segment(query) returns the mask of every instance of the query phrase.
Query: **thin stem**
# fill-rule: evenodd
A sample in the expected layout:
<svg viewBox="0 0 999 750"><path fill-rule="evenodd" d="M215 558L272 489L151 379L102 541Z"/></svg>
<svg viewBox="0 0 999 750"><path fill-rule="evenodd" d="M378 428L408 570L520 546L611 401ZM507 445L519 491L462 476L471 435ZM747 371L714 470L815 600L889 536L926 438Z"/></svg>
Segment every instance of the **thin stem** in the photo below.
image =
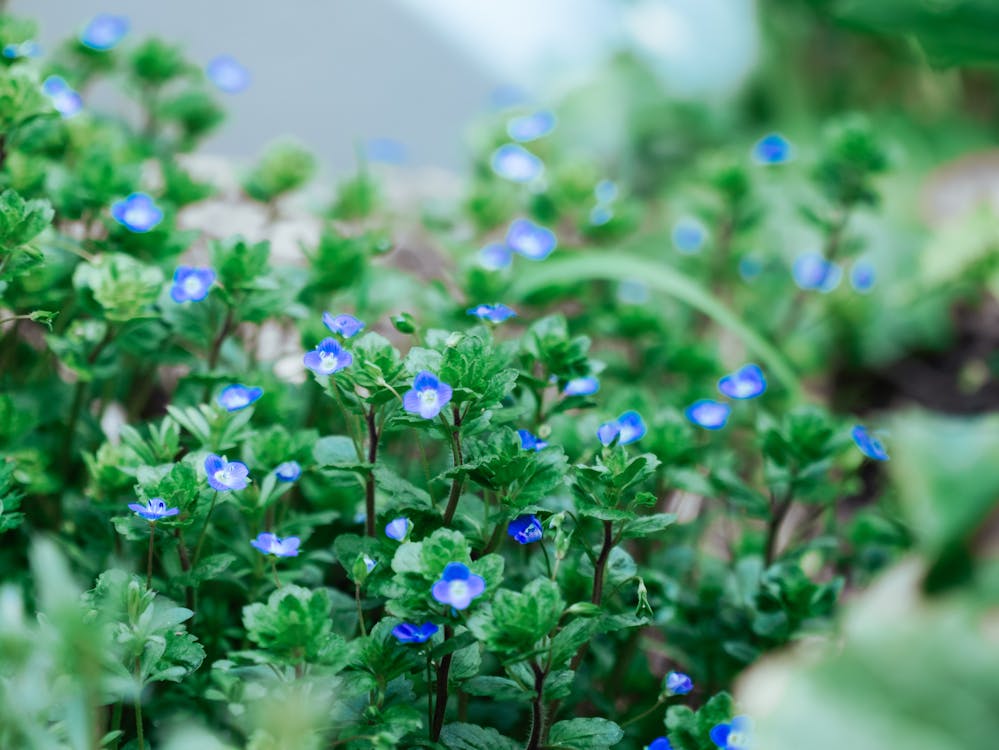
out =
<svg viewBox="0 0 999 750"><path fill-rule="evenodd" d="M606 519L603 523L604 534L602 547L595 564L595 574L591 600L593 604L599 605L602 599L604 580L604 574L611 550L614 543L612 522Z"/></svg>
<svg viewBox="0 0 999 750"><path fill-rule="evenodd" d="M276 562L276 557L271 556L270 560L272 569L273 579L275 583L276 588L281 589L281 584L278 576Z"/></svg>
<svg viewBox="0 0 999 750"><path fill-rule="evenodd" d="M432 678L432 662L430 649L426 649L426 654L427 706L427 719L428 737L431 737L433 724L433 691L431 690Z"/></svg>
<svg viewBox="0 0 999 750"><path fill-rule="evenodd" d="M140 681L139 688L136 694L134 701L135 721L139 750L144 750L145 746L143 728L143 721L141 703L141 692L142 686ZM135 664L137 678L141 676L141 661L139 657L136 657Z"/></svg>
<svg viewBox="0 0 999 750"><path fill-rule="evenodd" d="M123 703L119 701L116 702L112 711L111 724L110 731L114 732L121 730L121 725L123 709ZM114 740L114 747L117 748L120 744L120 736Z"/></svg>
<svg viewBox="0 0 999 750"><path fill-rule="evenodd" d="M216 366L220 355L221 348L234 323L234 313L232 307L227 306L226 316L220 330L213 341L207 362L209 376ZM207 400L211 393L211 380L206 385L203 400Z"/></svg>
<svg viewBox="0 0 999 750"><path fill-rule="evenodd" d="M667 699L666 697L660 697L656 703L648 709L620 724L622 728L630 725L649 715L661 706L666 703Z"/></svg>
<svg viewBox="0 0 999 750"><path fill-rule="evenodd" d="M362 605L360 584L355 583L355 599L360 633L362 637L367 635Z"/></svg>
<svg viewBox="0 0 999 750"><path fill-rule="evenodd" d="M147 560L147 589L151 589L151 582L153 558L155 531L155 522L149 523L150 531Z"/></svg>
<svg viewBox="0 0 999 750"><path fill-rule="evenodd" d="M772 496L771 501L771 517L768 523L765 553L765 568L769 568L776 556L778 539L781 526L789 511L793 501L790 489L780 501Z"/></svg>
<svg viewBox="0 0 999 750"><path fill-rule="evenodd" d="M435 707L431 730L431 740L435 742L439 740L445 717L448 695L448 679L453 653L447 653L442 658L437 671L437 678ZM444 632L444 642L453 636L453 631L450 626L445 625Z"/></svg>
<svg viewBox="0 0 999 750"><path fill-rule="evenodd" d="M191 569L191 564L186 545L179 527L174 529L174 533L177 543L178 558L183 572L187 572ZM194 591L192 586L189 585L185 587L185 602L188 609L195 610Z"/></svg>
<svg viewBox="0 0 999 750"><path fill-rule="evenodd" d="M450 431L453 460L456 468L463 463L460 434L461 414L456 406L453 410L453 429L449 426L445 418L441 415L441 420ZM449 494L448 503L444 514L443 521L445 527L450 526L455 514L461 494L464 477L459 473L454 477Z"/></svg>
<svg viewBox="0 0 999 750"><path fill-rule="evenodd" d="M211 517L217 502L220 493L216 490L213 494L211 504L197 542L195 549L192 564L194 568L200 558L202 548L206 537Z"/></svg>
<svg viewBox="0 0 999 750"><path fill-rule="evenodd" d="M545 724L545 709L543 699L544 685L546 674L538 664L532 661L531 666L534 676L534 697L532 701L532 712L531 733L524 750L538 750L544 734Z"/></svg>
<svg viewBox="0 0 999 750"><path fill-rule="evenodd" d="M367 458L370 465L366 478L365 509L365 524L366 536L375 537L375 492L376 488L375 477L373 472L377 457L379 434L376 422L374 405L371 405L365 415L368 432L368 453Z"/></svg>

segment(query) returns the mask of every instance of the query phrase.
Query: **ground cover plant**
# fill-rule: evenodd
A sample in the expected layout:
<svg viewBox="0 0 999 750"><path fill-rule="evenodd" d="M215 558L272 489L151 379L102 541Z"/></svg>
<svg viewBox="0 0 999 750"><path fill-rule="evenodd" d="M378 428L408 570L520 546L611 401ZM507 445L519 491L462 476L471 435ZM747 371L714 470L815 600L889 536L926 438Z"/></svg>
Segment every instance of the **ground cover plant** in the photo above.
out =
<svg viewBox="0 0 999 750"><path fill-rule="evenodd" d="M583 157L574 142L599 87L570 94L556 111L530 101L502 109L479 122L466 194L405 215L386 198L385 175L365 159L318 213L318 238L278 258L270 240L215 232L191 217L225 190L197 173L191 154L224 120L224 98L250 85L249 71L225 55L199 66L172 42L130 34L127 19L102 14L59 47L39 55L32 21L3 15L0 35L0 748L528 748L692 750L987 747L997 734L995 513L999 420L973 414L995 407L995 215L981 212L937 232L912 219L913 183L933 165L990 141L999 102L977 98L984 72L956 93L914 60L905 40L856 32L906 32L937 62L961 65L985 60L974 30L999 22L981 2L947 20L957 37L934 36L933 18L896 1L894 26L862 4L792 3L767 23L773 54L742 103L721 114L650 95L642 60L622 53L606 74L630 112L630 130L612 158ZM953 97L953 118L931 132L872 106L862 78L847 78L837 96L797 92L813 111L795 125L772 78L788 59L808 60L812 33L838 52L879 64L898 95L936 85ZM267 238L317 172L312 155L293 141L278 141L240 174L239 204L257 207ZM135 100L119 112L91 108L88 91L105 79Z"/></svg>

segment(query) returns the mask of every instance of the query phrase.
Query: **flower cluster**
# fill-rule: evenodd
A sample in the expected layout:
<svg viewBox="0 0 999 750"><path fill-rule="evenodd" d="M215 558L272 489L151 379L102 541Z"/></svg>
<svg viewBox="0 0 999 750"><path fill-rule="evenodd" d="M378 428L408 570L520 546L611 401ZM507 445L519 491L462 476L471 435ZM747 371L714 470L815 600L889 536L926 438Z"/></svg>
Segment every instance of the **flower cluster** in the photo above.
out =
<svg viewBox="0 0 999 750"><path fill-rule="evenodd" d="M557 239L554 232L525 218L518 218L513 221L508 229L504 243L491 244L480 250L479 258L482 266L490 270L498 270L510 266L515 253L531 260L540 261L548 257L557 247Z"/></svg>
<svg viewBox="0 0 999 750"><path fill-rule="evenodd" d="M605 447L616 441L621 445L631 444L641 439L647 432L646 426L640 415L634 411L629 411L622 414L615 420L601 424L597 431L598 438Z"/></svg>

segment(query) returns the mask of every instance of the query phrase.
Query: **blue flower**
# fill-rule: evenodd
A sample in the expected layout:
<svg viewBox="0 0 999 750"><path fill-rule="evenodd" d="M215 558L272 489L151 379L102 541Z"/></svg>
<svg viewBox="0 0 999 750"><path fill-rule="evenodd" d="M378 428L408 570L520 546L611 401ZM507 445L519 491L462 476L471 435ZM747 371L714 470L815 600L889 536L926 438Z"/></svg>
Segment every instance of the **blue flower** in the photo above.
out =
<svg viewBox="0 0 999 750"><path fill-rule="evenodd" d="M102 13L94 17L87 25L81 33L80 40L84 46L96 51L106 51L115 47L126 34L131 26L128 17Z"/></svg>
<svg viewBox="0 0 999 750"><path fill-rule="evenodd" d="M868 293L873 287L876 280L876 274L874 266L869 261L859 260L853 264L850 274L850 282L853 289L860 293Z"/></svg>
<svg viewBox="0 0 999 750"><path fill-rule="evenodd" d="M12 43L4 46L2 51L3 57L10 59L25 58L32 58L40 56L42 51L40 46L35 40L29 40L16 44Z"/></svg>
<svg viewBox="0 0 999 750"><path fill-rule="evenodd" d="M638 441L646 434L647 429L640 415L634 411L628 411L619 416L616 420L602 424L597 431L598 438L603 445L610 445L617 437L620 445L626 445Z"/></svg>
<svg viewBox="0 0 999 750"><path fill-rule="evenodd" d="M513 309L501 303L495 304L481 304L467 310L468 314L477 317L482 320L487 320L496 324L501 323L518 314Z"/></svg>
<svg viewBox="0 0 999 750"><path fill-rule="evenodd" d="M42 85L42 91L49 99L54 109L64 118L72 117L82 109L83 105L82 98L61 76L53 75L46 78Z"/></svg>
<svg viewBox="0 0 999 750"><path fill-rule="evenodd" d="M306 367L319 375L328 376L351 365L353 361L351 353L342 348L340 344L334 338L324 338L315 349L305 354L302 361Z"/></svg>
<svg viewBox="0 0 999 750"><path fill-rule="evenodd" d="M563 390L563 394L567 396L574 396L591 395L595 393L599 390L599 382L597 378L593 376L585 376L569 380Z"/></svg>
<svg viewBox="0 0 999 750"><path fill-rule="evenodd" d="M409 412L418 414L426 419L434 419L450 401L453 393L451 386L441 381L432 373L428 371L422 371L414 377L413 388L406 392L403 397L404 409Z"/></svg>
<svg viewBox="0 0 999 750"><path fill-rule="evenodd" d="M828 261L820 253L810 252L799 255L794 262L792 269L792 276L796 284L803 290L815 290L825 293L831 292L838 287L842 277L842 269L838 264Z"/></svg>
<svg viewBox="0 0 999 750"><path fill-rule="evenodd" d="M366 145L366 151L368 159L375 162L380 162L388 164L402 164L406 162L407 158L407 149L405 144L395 139L384 137L377 137L369 140Z"/></svg>
<svg viewBox="0 0 999 750"><path fill-rule="evenodd" d="M728 723L719 724L712 728L709 735L712 742L721 750L746 750L750 747L752 726L751 718L744 716L737 716Z"/></svg>
<svg viewBox="0 0 999 750"><path fill-rule="evenodd" d="M346 338L350 338L354 336L364 329L365 323L353 316L348 314L341 314L334 316L328 312L324 312L322 318L322 322L332 333L340 335Z"/></svg>
<svg viewBox="0 0 999 750"><path fill-rule="evenodd" d="M792 159L792 146L786 138L778 133L769 133L754 144L751 154L754 161L761 165L774 165L786 163Z"/></svg>
<svg viewBox="0 0 999 750"><path fill-rule="evenodd" d="M390 521L385 528L385 533L387 537L401 542L405 540L411 527L411 522L406 517L399 517Z"/></svg>
<svg viewBox="0 0 999 750"><path fill-rule="evenodd" d="M261 397L263 393L263 389L259 387L250 387L239 384L233 384L223 389L219 394L217 398L217 403L228 411L232 412L240 410L248 406L253 403Z"/></svg>
<svg viewBox="0 0 999 750"><path fill-rule="evenodd" d="M439 627L432 623L426 623L422 625L418 625L404 622L393 628L392 634L400 643L424 643L434 636L438 632Z"/></svg>
<svg viewBox="0 0 999 750"><path fill-rule="evenodd" d="M646 750L673 750L673 747L668 739L664 736L655 739L647 746Z"/></svg>
<svg viewBox="0 0 999 750"><path fill-rule="evenodd" d="M607 224L613 219L614 213L611 207L604 205L596 205L591 211L589 217L590 224L593 226L602 226Z"/></svg>
<svg viewBox="0 0 999 750"><path fill-rule="evenodd" d="M510 249L531 260L542 260L548 257L558 244L555 234L549 229L536 224L528 219L521 218L513 221L508 230L506 237L506 243Z"/></svg>
<svg viewBox="0 0 999 750"><path fill-rule="evenodd" d="M557 123L556 117L551 111L543 110L531 114L512 118L508 121L506 130L510 138L518 142L529 142L548 135L554 130Z"/></svg>
<svg viewBox="0 0 999 750"><path fill-rule="evenodd" d="M219 55L211 60L206 67L206 73L208 77L217 88L223 92L232 94L242 92L250 85L251 77L249 71L231 56L227 55Z"/></svg>
<svg viewBox="0 0 999 750"><path fill-rule="evenodd" d="M457 562L450 562L444 569L441 579L434 584L431 592L434 599L443 604L449 605L458 610L467 609L473 599L481 595L485 589L485 581L482 577L472 573L465 564Z"/></svg>
<svg viewBox="0 0 999 750"><path fill-rule="evenodd" d="M685 254L695 254L701 250L707 238L707 230L703 223L696 218L685 217L678 220L672 230L671 235L674 246L678 252Z"/></svg>
<svg viewBox="0 0 999 750"><path fill-rule="evenodd" d="M867 428L861 425L857 425L852 428L851 433L852 438L860 451L866 456L874 460L881 461L885 461L889 460L889 455L880 440L869 432Z"/></svg>
<svg viewBox="0 0 999 750"><path fill-rule="evenodd" d="M539 451L548 446L547 442L537 437L528 431L520 428L517 432L521 442L522 449L530 451Z"/></svg>
<svg viewBox="0 0 999 750"><path fill-rule="evenodd" d="M178 266L174 274L170 294L172 299L177 303L201 301L206 298L216 278L216 273L210 268L199 268L184 266Z"/></svg>
<svg viewBox="0 0 999 750"><path fill-rule="evenodd" d="M765 377L760 367L755 364L747 364L736 371L721 378L718 383L718 390L727 397L735 399L750 399L758 396L765 392L767 385Z"/></svg>
<svg viewBox="0 0 999 750"><path fill-rule="evenodd" d="M509 267L512 261L513 252L511 248L504 244L496 243L492 243L482 248L479 252L479 259L480 265L488 270L494 271Z"/></svg>
<svg viewBox="0 0 999 750"><path fill-rule="evenodd" d="M115 220L129 230L136 233L144 233L149 231L159 224L163 217L163 212L153 201L151 197L144 193L133 193L126 198L112 204L110 213Z"/></svg>
<svg viewBox="0 0 999 750"><path fill-rule="evenodd" d="M543 538L543 528L541 523L535 515L530 514L526 514L517 517L510 522L508 526L508 534L512 537L519 543L523 545L539 541Z"/></svg>
<svg viewBox="0 0 999 750"><path fill-rule="evenodd" d="M362 559L364 563L367 573L371 573L378 563L366 554L363 554Z"/></svg>
<svg viewBox="0 0 999 750"><path fill-rule="evenodd" d="M132 503L127 506L138 515L152 523L164 518L179 514L179 508L168 508L164 500L160 498L152 498L144 504Z"/></svg>
<svg viewBox="0 0 999 750"><path fill-rule="evenodd" d="M690 677L682 672L672 671L667 674L664 682L665 690L669 695L684 695L690 693L693 689L693 683Z"/></svg>
<svg viewBox="0 0 999 750"><path fill-rule="evenodd" d="M246 465L240 462L230 462L224 457L214 454L210 454L205 458L204 466L209 485L214 489L221 492L229 490L243 490L248 484L248 469Z"/></svg>
<svg viewBox="0 0 999 750"><path fill-rule="evenodd" d="M502 178L519 183L527 183L540 176L544 169L544 164L539 158L518 144L505 144L492 153L490 163L493 171Z"/></svg>
<svg viewBox="0 0 999 750"><path fill-rule="evenodd" d="M688 420L704 429L717 430L724 427L730 414L731 408L727 404L708 399L701 399L692 404L684 411Z"/></svg>
<svg viewBox="0 0 999 750"><path fill-rule="evenodd" d="M300 477L302 469L298 462L292 460L284 462L277 466L274 472L278 480L285 482L292 482L296 480Z"/></svg>
<svg viewBox="0 0 999 750"><path fill-rule="evenodd" d="M271 533L267 532L261 532L256 539L251 540L250 544L266 555L272 555L276 557L286 557L297 556L299 553L300 539L293 536L282 539Z"/></svg>
<svg viewBox="0 0 999 750"><path fill-rule="evenodd" d="M607 179L603 179L594 187L594 194L599 205L605 205L613 202L618 197L619 191L617 184L611 180Z"/></svg>

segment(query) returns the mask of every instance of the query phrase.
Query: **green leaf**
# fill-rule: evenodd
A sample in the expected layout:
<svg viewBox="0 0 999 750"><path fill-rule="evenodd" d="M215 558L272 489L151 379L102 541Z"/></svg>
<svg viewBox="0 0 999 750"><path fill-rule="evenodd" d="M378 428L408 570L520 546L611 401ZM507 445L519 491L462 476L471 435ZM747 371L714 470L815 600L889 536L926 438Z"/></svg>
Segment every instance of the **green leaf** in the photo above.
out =
<svg viewBox="0 0 999 750"><path fill-rule="evenodd" d="M557 722L551 727L548 746L571 748L575 750L604 750L620 742L624 736L623 730L614 722L601 718L582 718Z"/></svg>
<svg viewBox="0 0 999 750"><path fill-rule="evenodd" d="M352 440L348 436L335 435L322 437L317 440L313 448L313 458L319 466L334 466L344 464L355 465L358 461L357 451Z"/></svg>
<svg viewBox="0 0 999 750"><path fill-rule="evenodd" d="M493 729L466 723L452 723L444 726L441 732L440 740L442 744L450 750L519 750L520 744L505 737Z"/></svg>
<svg viewBox="0 0 999 750"><path fill-rule="evenodd" d="M557 584L545 578L538 578L526 585L521 593L504 589L499 591L493 599L490 620L485 629L490 649L502 653L526 653L533 649L534 645L555 628L561 617L565 604Z"/></svg>

